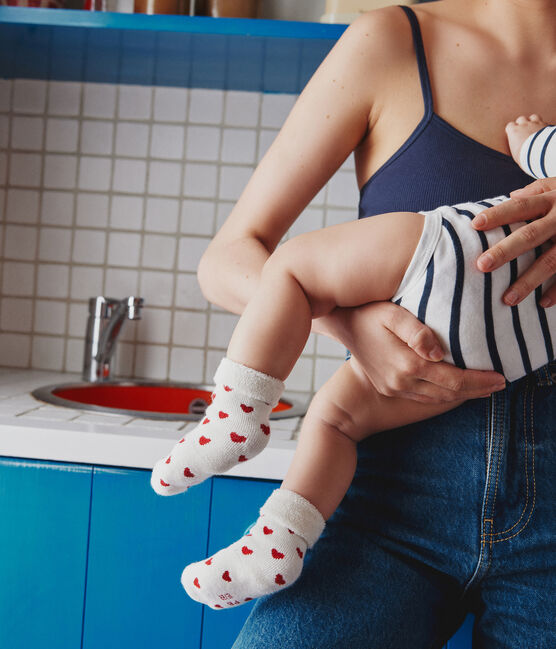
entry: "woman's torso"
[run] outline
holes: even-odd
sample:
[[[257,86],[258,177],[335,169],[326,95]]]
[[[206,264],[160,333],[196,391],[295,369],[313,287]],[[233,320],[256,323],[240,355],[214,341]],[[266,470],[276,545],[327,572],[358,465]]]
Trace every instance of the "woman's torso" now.
[[[476,29],[461,2],[440,2],[421,6],[414,12],[418,20],[417,31],[422,34],[421,71],[413,44],[415,38],[408,18],[400,7],[387,8],[394,39],[405,54],[396,60],[396,73],[404,83],[395,82],[389,87],[374,89],[375,104],[382,107],[373,115],[372,126],[354,152],[358,186],[362,191],[360,217],[387,211],[431,209],[441,204],[475,200],[507,192],[528,182],[530,178],[522,173],[510,157],[503,125],[520,114],[540,113],[548,121],[556,121],[556,87],[542,76],[542,60],[535,66],[520,65],[517,59],[510,65],[502,44],[485,30]],[[430,86],[429,106],[422,76],[428,77]]]

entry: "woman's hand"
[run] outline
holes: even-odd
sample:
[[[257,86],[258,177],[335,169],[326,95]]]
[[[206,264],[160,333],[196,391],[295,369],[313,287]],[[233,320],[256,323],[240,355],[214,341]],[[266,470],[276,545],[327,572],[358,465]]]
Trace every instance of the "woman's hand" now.
[[[315,321],[314,330],[329,334],[345,344],[363,368],[370,381],[378,392],[386,396],[401,397],[424,403],[439,403],[484,397],[505,387],[505,380],[500,374],[491,371],[463,370],[441,360],[444,354],[434,333],[409,312],[401,307],[388,302],[380,302],[349,309],[337,309],[330,315]]]
[[[477,268],[484,272],[492,271],[522,254],[544,243],[550,244],[549,248],[507,289],[503,296],[504,302],[509,305],[514,305],[520,302],[538,286],[554,277],[556,273],[556,178],[539,179],[522,189],[510,193],[512,199],[488,209],[476,216],[471,223],[476,230],[489,230],[497,226],[532,219],[532,222],[519,228],[479,257],[477,261]],[[540,302],[541,307],[549,307],[556,303],[556,282],[544,294]]]

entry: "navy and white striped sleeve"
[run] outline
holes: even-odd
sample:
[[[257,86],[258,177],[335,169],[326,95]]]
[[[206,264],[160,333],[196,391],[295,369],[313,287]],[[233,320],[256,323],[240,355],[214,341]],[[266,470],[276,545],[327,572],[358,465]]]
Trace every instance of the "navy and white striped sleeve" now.
[[[520,166],[526,173],[536,178],[544,178],[556,176],[556,126],[552,125],[543,128],[529,136],[523,144],[520,153]]]

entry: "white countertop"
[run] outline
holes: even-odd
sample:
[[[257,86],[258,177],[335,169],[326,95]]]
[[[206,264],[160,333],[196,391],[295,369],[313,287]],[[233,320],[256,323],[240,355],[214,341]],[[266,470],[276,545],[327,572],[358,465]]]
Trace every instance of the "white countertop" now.
[[[5,456],[136,468],[151,469],[156,461],[168,453],[176,441],[194,427],[195,423],[180,421],[160,421],[115,414],[100,414],[46,404],[35,399],[31,394],[34,389],[46,385],[80,381],[79,375],[44,371],[0,368],[0,456]],[[266,449],[256,457],[233,468],[225,475],[283,480],[291,461],[296,443],[293,437],[300,418],[276,420],[272,426],[271,439]]]

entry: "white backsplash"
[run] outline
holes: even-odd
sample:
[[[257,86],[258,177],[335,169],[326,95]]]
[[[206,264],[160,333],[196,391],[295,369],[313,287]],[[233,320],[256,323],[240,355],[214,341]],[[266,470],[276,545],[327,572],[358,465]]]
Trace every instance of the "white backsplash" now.
[[[81,372],[88,297],[99,295],[118,297],[134,294],[146,299],[141,322],[127,322],[118,344],[116,375],[209,383],[238,318],[209,305],[200,292],[195,273],[201,255],[229,213],[256,166],[275,137],[296,99],[294,95],[231,91],[45,81],[0,79],[0,366]],[[351,156],[296,221],[288,236],[356,218],[358,193]],[[289,390],[304,393],[315,391],[343,361],[344,347],[325,338],[312,336],[286,384]]]

